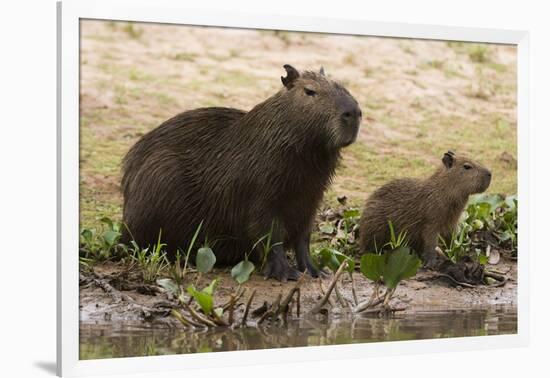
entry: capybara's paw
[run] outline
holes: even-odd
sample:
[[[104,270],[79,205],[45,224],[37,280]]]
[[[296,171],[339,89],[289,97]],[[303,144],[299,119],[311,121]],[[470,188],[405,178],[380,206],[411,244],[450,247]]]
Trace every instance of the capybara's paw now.
[[[437,271],[441,269],[441,267],[446,266],[448,261],[450,261],[447,257],[443,255],[436,252],[433,252],[435,253],[428,255],[430,256],[425,257],[424,266],[428,269],[434,270]]]
[[[325,278],[329,276],[328,272],[323,269],[318,269],[314,267],[310,262],[307,266],[307,273],[314,278]]]
[[[279,259],[275,259],[268,262],[264,271],[265,279],[273,278],[279,281],[284,282],[289,281],[287,280],[296,281],[300,277],[301,273],[296,269],[291,267],[286,260]]]
[[[330,276],[330,274],[327,270],[323,269],[319,269],[321,270],[318,270],[318,275],[315,277],[318,277],[322,279],[326,278]]]

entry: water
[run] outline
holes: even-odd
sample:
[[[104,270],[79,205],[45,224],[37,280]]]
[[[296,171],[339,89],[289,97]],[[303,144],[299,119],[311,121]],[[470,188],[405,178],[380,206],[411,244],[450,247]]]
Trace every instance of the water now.
[[[109,324],[82,323],[80,327],[80,359],[95,359],[121,357],[227,351],[326,345],[390,341],[475,336],[509,334],[517,334],[517,307],[500,306],[487,309],[464,309],[448,310],[426,309],[407,314],[398,314],[391,318],[346,317],[334,318],[323,321],[308,319],[290,321],[287,327],[270,327],[235,329],[213,329],[202,331],[186,331],[154,327],[138,324],[113,325]]]

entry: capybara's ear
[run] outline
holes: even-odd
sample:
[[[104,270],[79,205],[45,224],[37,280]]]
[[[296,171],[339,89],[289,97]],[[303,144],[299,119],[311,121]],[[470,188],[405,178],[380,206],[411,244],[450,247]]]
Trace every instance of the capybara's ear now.
[[[324,67],[321,66],[320,71],[319,69],[319,74],[323,76],[326,76],[325,73]]]
[[[451,151],[449,151],[445,153],[442,159],[443,164],[448,168],[451,168],[453,165],[455,160],[455,156],[453,152]]]
[[[287,74],[286,78],[281,76],[281,80],[283,84],[287,89],[291,89],[294,85],[294,81],[300,76],[299,72],[293,67],[291,65],[285,64],[284,67],[287,73]]]

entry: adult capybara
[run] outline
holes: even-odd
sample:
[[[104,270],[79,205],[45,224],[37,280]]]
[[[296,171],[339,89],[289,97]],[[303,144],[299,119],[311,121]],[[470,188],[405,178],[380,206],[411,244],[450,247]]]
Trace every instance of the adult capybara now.
[[[416,252],[420,254],[427,266],[434,267],[440,260],[436,251],[439,236],[448,239],[457,225],[460,216],[471,194],[484,192],[488,187],[491,181],[491,172],[481,164],[466,157],[457,155],[450,151],[445,153],[442,159],[443,165],[437,169],[435,173],[426,179],[417,179],[407,178],[391,181],[375,191],[367,200],[360,221],[360,247],[362,252],[375,252],[375,247],[379,249],[390,240],[389,221],[391,221],[397,233],[406,231],[409,239],[409,244]]]
[[[186,250],[201,221],[202,223],[198,244],[207,239],[215,252],[218,265],[236,264],[248,253],[252,261],[260,261],[263,256],[259,248],[253,250],[258,241],[270,232],[272,248],[266,257],[265,275],[279,280],[296,279],[301,271],[307,271],[315,277],[318,273],[309,260],[309,238],[316,210],[337,166],[341,149],[355,141],[362,115],[356,100],[342,85],[325,77],[323,70],[318,73],[308,71],[301,74],[290,65],[285,65],[286,77],[281,77],[284,88],[249,111],[217,107],[196,109],[179,114],[145,135],[130,149],[123,162],[122,188],[124,199],[123,219],[131,233],[123,236],[126,240],[132,236],[140,246],[151,245],[156,242],[162,228],[162,242],[167,244],[169,257],[173,257],[176,249]],[[285,252],[288,248],[295,251],[298,270],[289,266]]]

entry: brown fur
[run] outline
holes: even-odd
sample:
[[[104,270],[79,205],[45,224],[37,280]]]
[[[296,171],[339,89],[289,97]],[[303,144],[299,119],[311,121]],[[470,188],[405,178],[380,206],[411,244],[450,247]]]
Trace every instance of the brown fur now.
[[[380,248],[391,239],[388,222],[391,221],[397,234],[406,231],[409,240],[409,244],[416,252],[420,254],[429,265],[436,256],[435,251],[438,241],[438,235],[448,239],[457,225],[460,216],[471,194],[484,192],[490,184],[491,174],[489,170],[482,165],[464,156],[458,156],[449,151],[443,158],[443,165],[437,169],[435,173],[426,179],[403,178],[392,181],[379,188],[368,198],[363,211],[360,223],[360,247],[362,252],[374,252],[376,248]]]
[[[208,240],[216,255],[218,265],[235,264],[251,251],[254,243],[273,229],[272,243],[278,243],[268,255],[266,274],[281,280],[294,279],[299,275],[286,261],[285,249],[294,249],[299,270],[317,274],[309,260],[309,236],[316,210],[331,179],[340,157],[340,149],[355,141],[361,116],[357,103],[346,89],[321,74],[306,72],[300,75],[293,67],[286,65],[287,77],[282,78],[284,88],[248,112],[227,108],[201,108],[181,113],[145,135],[131,148],[124,160],[122,187],[124,198],[124,220],[139,245],[149,245],[156,242],[160,228],[171,258],[177,247],[185,251],[199,224],[204,222],[198,243]],[[250,257],[257,262],[262,257],[256,250]]]

